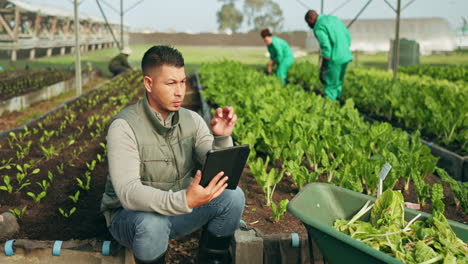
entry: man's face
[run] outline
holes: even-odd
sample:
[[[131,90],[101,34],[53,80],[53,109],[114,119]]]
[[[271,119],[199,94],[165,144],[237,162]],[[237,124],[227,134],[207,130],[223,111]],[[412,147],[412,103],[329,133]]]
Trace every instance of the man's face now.
[[[313,29],[315,25],[316,19],[314,17],[310,17],[306,19],[306,22],[311,29]]]
[[[263,38],[264,42],[267,46],[272,44],[272,36],[265,36],[267,37]]]
[[[156,111],[161,114],[164,119],[165,119],[168,113],[171,112],[178,111],[180,108],[185,95],[186,87],[186,77],[184,67],[178,67],[167,65],[163,65],[161,66],[150,70],[148,75],[144,77],[144,82],[147,93],[150,106]]]

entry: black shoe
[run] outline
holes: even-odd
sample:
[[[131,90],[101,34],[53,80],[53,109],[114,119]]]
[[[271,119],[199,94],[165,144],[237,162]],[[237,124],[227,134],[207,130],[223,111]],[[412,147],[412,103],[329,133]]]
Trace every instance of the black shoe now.
[[[164,264],[165,262],[166,252],[160,255],[160,256],[153,260],[146,261],[140,260],[135,257],[134,256],[135,262],[137,264]]]
[[[234,235],[224,236],[219,236],[212,234],[206,230],[203,230],[199,245],[198,259],[197,263],[202,264],[228,264],[232,262],[231,258],[229,254],[229,248]]]

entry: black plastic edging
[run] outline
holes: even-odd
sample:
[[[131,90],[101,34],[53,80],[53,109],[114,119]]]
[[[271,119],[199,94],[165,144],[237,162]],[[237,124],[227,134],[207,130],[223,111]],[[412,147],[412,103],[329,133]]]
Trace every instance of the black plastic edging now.
[[[468,156],[462,156],[449,150],[442,147],[432,142],[421,139],[422,143],[430,148],[432,155],[439,158],[437,166],[446,170],[449,175],[454,179],[461,182],[468,182]],[[373,123],[376,122],[386,122],[384,121],[379,121],[375,119],[368,116],[362,112],[358,111],[365,121]],[[408,132],[409,136],[412,135]]]
[[[263,241],[263,263],[283,264],[284,263],[314,263],[310,262],[312,255],[309,244],[309,238],[307,233],[289,233],[271,234],[265,235],[257,229],[248,227],[245,221],[241,219],[239,225],[239,229],[243,231],[254,230],[257,235],[255,235]],[[241,263],[235,262],[239,264]]]
[[[451,177],[458,181],[464,182],[468,182],[468,156],[461,156],[442,147],[431,142],[426,141],[422,139],[420,140],[431,149],[431,153],[435,156],[439,158],[437,165],[442,168],[444,168]]]
[[[264,250],[263,257],[264,263],[272,264],[293,263],[313,263],[311,259],[311,254],[308,236],[307,232],[299,234],[295,233],[280,233],[282,234],[261,235],[263,240]]]
[[[199,77],[198,70],[197,70],[194,75],[196,82],[196,90],[199,96],[200,102],[200,109],[198,112],[202,117],[205,121],[208,126],[210,126],[211,115],[210,112],[210,108],[208,104],[204,99],[201,93],[201,92],[203,89],[202,85],[201,85]]]
[[[27,123],[12,129],[0,132],[0,139],[4,137],[10,133],[11,132],[15,132],[19,130],[21,130],[30,125],[36,122],[38,122],[47,116],[59,110],[65,106],[79,99],[84,96],[88,95],[91,92],[97,89],[98,89],[112,81],[117,77],[121,76],[117,76],[107,81],[85,92],[78,96],[68,100],[61,104],[57,107],[43,114],[37,118],[28,122]]]

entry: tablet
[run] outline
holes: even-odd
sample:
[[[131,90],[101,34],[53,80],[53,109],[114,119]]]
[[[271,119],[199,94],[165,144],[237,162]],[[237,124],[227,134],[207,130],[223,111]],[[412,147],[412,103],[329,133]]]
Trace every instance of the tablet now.
[[[227,189],[236,189],[241,175],[247,161],[249,155],[250,149],[248,144],[219,149],[215,150],[210,150],[207,154],[206,160],[202,170],[202,178],[199,184],[206,188],[209,183],[220,171],[224,171],[224,175],[229,177],[227,184],[228,184]]]

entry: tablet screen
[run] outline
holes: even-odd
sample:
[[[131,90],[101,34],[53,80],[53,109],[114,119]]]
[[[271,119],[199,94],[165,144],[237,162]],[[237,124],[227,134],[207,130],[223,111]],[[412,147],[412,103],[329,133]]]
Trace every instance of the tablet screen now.
[[[248,144],[236,146],[215,150],[210,150],[207,154],[206,160],[202,172],[202,178],[199,184],[206,188],[209,183],[220,171],[224,171],[224,175],[229,177],[227,182],[228,184],[227,189],[234,189],[237,187],[239,180],[248,158],[250,150]]]

